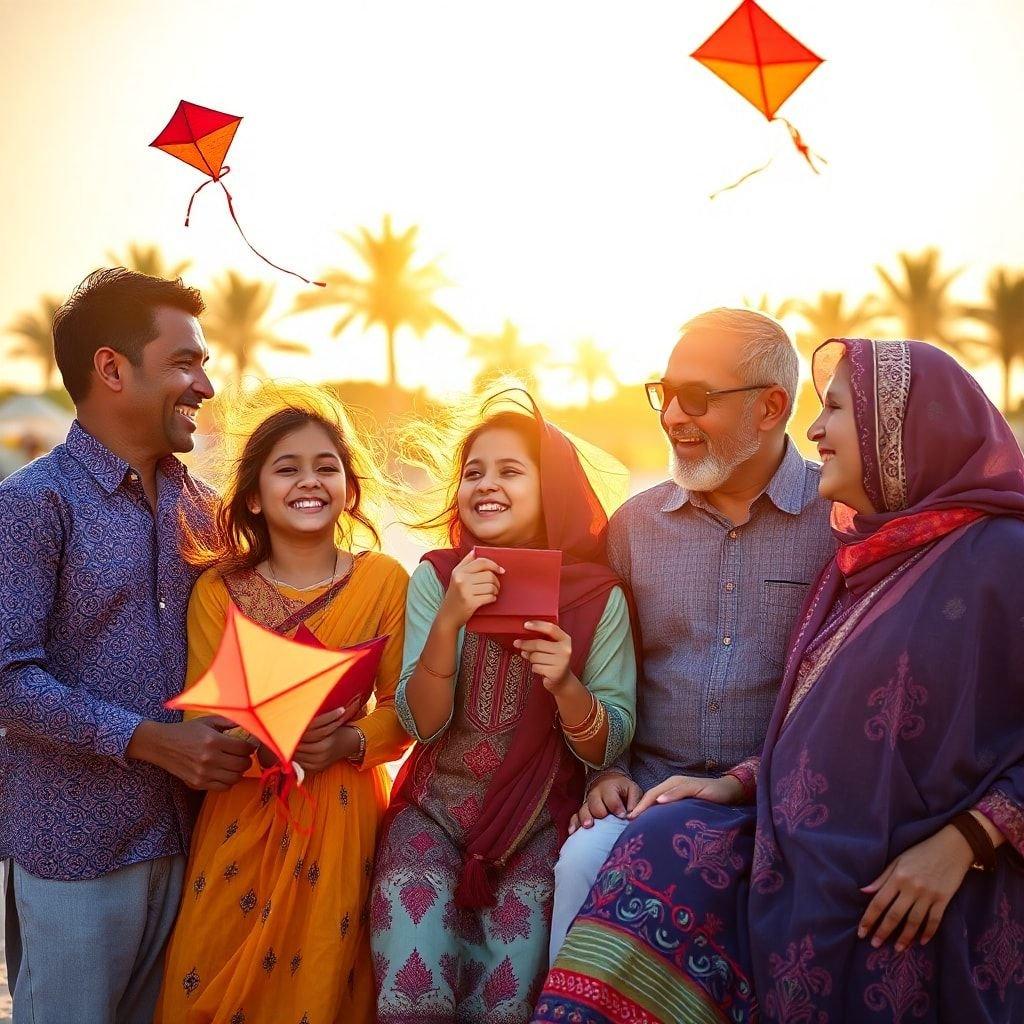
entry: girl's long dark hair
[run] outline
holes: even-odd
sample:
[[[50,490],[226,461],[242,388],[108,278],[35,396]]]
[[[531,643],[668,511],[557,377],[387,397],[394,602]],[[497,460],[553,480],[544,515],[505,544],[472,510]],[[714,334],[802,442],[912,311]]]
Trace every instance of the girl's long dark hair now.
[[[221,400],[234,407],[227,410],[223,447],[237,449],[223,494],[214,507],[212,535],[198,531],[183,522],[182,554],[187,563],[201,569],[216,568],[223,574],[253,568],[271,554],[270,536],[263,514],[251,511],[250,500],[258,493],[259,475],[274,446],[283,438],[311,423],[322,428],[343,465],[347,490],[345,512],[337,524],[337,542],[350,546],[358,539],[369,542],[366,546],[380,547],[379,531],[363,507],[365,489],[380,482],[381,474],[368,449],[358,440],[340,401],[324,389],[298,385],[267,384],[252,395]]]

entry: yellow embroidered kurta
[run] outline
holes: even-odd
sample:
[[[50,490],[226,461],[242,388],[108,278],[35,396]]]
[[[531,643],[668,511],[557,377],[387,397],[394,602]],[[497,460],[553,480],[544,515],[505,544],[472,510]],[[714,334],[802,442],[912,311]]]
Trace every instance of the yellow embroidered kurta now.
[[[373,1024],[375,1002],[366,910],[378,829],[391,787],[384,765],[400,757],[410,742],[394,711],[394,696],[401,665],[408,576],[396,560],[372,551],[358,556],[346,585],[325,608],[312,614],[305,624],[327,647],[340,648],[383,634],[389,634],[368,715],[355,720],[367,738],[365,759],[360,769],[341,761],[304,782],[314,802],[313,811],[293,795],[290,810],[313,829],[308,836],[288,825],[270,788],[260,785],[258,764],[228,792],[207,794],[194,834],[179,917],[170,943],[156,1024]],[[254,572],[233,574],[227,582],[214,570],[199,578],[190,601],[188,685],[198,678],[211,662],[222,635],[229,592],[249,617],[272,629],[327,589],[300,592],[271,584]]]

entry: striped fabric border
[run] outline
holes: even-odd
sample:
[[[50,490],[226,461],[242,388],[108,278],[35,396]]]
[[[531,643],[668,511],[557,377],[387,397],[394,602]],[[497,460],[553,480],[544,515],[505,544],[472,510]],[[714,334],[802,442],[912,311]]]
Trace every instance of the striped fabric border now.
[[[728,1024],[728,1018],[708,1001],[709,997],[694,981],[651,951],[640,939],[590,920],[582,919],[576,922],[549,978],[548,987],[553,988],[552,982],[559,971],[583,976],[598,983],[588,996],[578,991],[564,993],[586,1002],[608,1014],[612,1007],[606,1005],[617,994],[644,1011],[644,1016],[632,1014],[624,1006],[625,1015],[611,1016],[611,1020],[640,1024],[673,1024],[684,1021],[688,1024]]]

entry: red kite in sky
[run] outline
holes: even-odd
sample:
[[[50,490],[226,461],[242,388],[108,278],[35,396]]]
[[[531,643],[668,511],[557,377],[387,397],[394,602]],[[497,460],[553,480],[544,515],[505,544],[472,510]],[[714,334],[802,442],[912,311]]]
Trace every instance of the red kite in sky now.
[[[194,199],[203,188],[212,182],[219,183],[226,197],[230,214],[248,247],[261,259],[276,269],[297,277],[308,284],[324,286],[323,282],[313,281],[270,261],[251,245],[235,216],[232,197],[221,179],[230,172],[230,167],[224,164],[227,153],[242,118],[182,100],[170,120],[151,145],[198,169],[210,177],[196,189],[189,202],[185,222],[187,228]]]
[[[691,56],[717,75],[758,109],[769,121],[778,120],[785,124],[797,149],[816,173],[815,159],[825,161],[811,152],[793,125],[785,119],[777,116],[777,112],[786,100],[823,61],[778,24],[752,0],[744,0],[733,13]],[[737,181],[731,188],[768,166],[766,164]]]

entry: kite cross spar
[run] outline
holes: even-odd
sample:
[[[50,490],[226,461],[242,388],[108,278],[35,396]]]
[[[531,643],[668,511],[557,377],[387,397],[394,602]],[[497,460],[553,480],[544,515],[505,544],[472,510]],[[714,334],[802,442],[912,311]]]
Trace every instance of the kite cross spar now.
[[[301,768],[291,761],[306,729],[317,714],[369,700],[387,636],[382,636],[339,650],[328,649],[305,627],[300,625],[292,639],[266,629],[248,618],[229,602],[223,636],[209,668],[187,689],[164,703],[167,708],[224,716],[241,728],[248,737],[264,745],[278,762],[261,775],[263,785],[278,785],[279,810],[299,831],[310,833],[289,810],[289,796],[294,791],[313,808],[313,798],[302,786]]]
[[[815,173],[821,173],[815,162],[828,163],[810,150],[795,127],[787,119],[777,116],[777,111],[787,99],[823,61],[784,29],[752,0],[744,0],[733,13],[691,56],[727,83],[761,112],[769,122],[778,120],[786,126],[795,147]],[[771,164],[771,160],[713,194],[711,198],[736,187]]]
[[[193,202],[200,191],[214,181],[223,188],[230,214],[243,240],[253,253],[270,266],[310,284],[325,287],[325,282],[314,281],[270,261],[249,242],[236,216],[231,195],[222,181],[231,169],[223,162],[242,118],[182,100],[167,124],[151,145],[198,169],[209,176],[194,192],[188,204],[185,221],[188,227]]]

